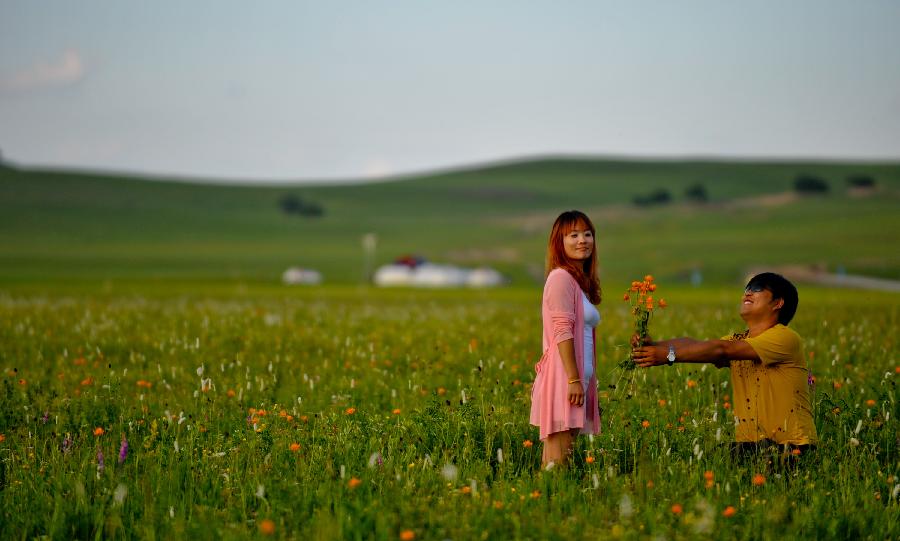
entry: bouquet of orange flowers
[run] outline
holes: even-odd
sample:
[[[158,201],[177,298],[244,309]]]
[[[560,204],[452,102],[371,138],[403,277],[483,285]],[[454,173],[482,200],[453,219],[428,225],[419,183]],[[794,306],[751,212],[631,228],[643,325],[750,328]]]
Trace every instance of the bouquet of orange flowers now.
[[[649,323],[655,308],[664,308],[668,305],[664,299],[655,300],[653,295],[657,288],[652,275],[646,275],[642,281],[632,281],[630,289],[623,295],[623,300],[630,303],[634,326],[634,333],[638,338],[638,346],[642,346],[648,335]],[[632,370],[637,367],[629,352],[627,358],[619,363],[619,367],[628,370]]]

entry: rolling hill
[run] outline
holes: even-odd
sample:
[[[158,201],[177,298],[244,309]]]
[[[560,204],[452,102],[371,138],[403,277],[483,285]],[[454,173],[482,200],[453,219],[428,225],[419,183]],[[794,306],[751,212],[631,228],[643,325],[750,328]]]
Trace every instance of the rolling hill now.
[[[530,285],[541,272],[546,234],[558,212],[572,207],[587,211],[596,223],[604,280],[616,282],[651,271],[670,281],[685,281],[692,270],[699,269],[708,283],[732,283],[750,265],[816,264],[868,275],[900,279],[900,164],[813,163],[809,162],[641,161],[554,158],[498,164],[370,183],[309,186],[220,185],[79,172],[0,167],[0,289],[24,284],[93,283],[104,281],[205,281],[276,283],[285,267],[297,265],[320,269],[329,283],[357,283],[363,280],[361,236],[369,231],[378,234],[378,264],[411,252],[438,262],[493,266],[510,276],[514,284]],[[819,177],[831,186],[827,195],[799,197],[792,192],[794,178],[803,174]],[[288,195],[322,206],[325,215],[315,218],[283,213],[279,202]],[[659,189],[666,189],[674,199],[670,204],[636,208],[631,200]],[[851,194],[845,181],[851,175],[868,175],[877,181],[874,192]],[[685,189],[699,183],[705,187],[710,201],[702,204],[686,201]]]

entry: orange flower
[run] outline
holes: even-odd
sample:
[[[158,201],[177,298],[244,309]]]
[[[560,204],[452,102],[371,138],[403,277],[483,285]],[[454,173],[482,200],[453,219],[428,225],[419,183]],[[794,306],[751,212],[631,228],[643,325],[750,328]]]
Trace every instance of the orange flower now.
[[[275,523],[270,519],[263,519],[259,524],[259,531],[264,535],[269,536],[275,534]]]
[[[650,426],[650,422],[646,419],[641,422],[641,426],[644,428],[648,428]]]
[[[533,446],[533,442],[530,440],[526,439],[523,443],[523,447],[527,448],[531,448]]]
[[[793,456],[797,456],[801,455],[801,450],[796,448],[792,450],[791,453]]]
[[[534,490],[530,495],[531,498],[534,499],[540,498],[541,494],[542,493],[538,490]]]
[[[671,512],[676,515],[680,515],[683,511],[683,509],[681,505],[676,503],[677,504],[673,504],[671,508]]]
[[[646,484],[646,488],[648,489],[652,489],[654,486],[654,484],[652,480],[648,480]]]
[[[23,378],[24,379],[19,379],[18,384],[22,386],[23,386],[27,385],[27,381]]]
[[[735,515],[736,513],[736,509],[732,506],[728,506],[723,510],[722,515],[725,517],[731,517]]]
[[[233,389],[229,389],[226,393],[226,395],[230,398],[232,398],[237,395]]]
[[[504,503],[501,501],[494,501],[494,503],[493,504],[495,509],[501,509],[504,507]]]
[[[415,532],[411,530],[404,530],[400,533],[400,537],[401,541],[411,541],[415,539]]]
[[[92,384],[94,380],[93,379],[92,377],[88,376],[88,377],[84,379],[79,383],[83,386],[88,386]]]
[[[348,415],[352,415],[356,413],[356,408],[352,407],[350,407],[345,410],[345,414]]]
[[[446,393],[446,389],[442,387],[439,387],[437,390],[437,394],[441,396],[445,395]]]
[[[842,386],[842,384],[838,381],[834,381],[833,384],[833,388],[836,390],[840,389]]]
[[[661,308],[665,308],[669,305],[668,304],[665,300],[666,299],[660,299],[658,302],[658,306]]]
[[[709,470],[708,470],[704,472],[704,479],[708,481],[714,479],[714,472]]]
[[[2,443],[6,438],[4,434],[0,434],[0,443]]]
[[[695,380],[689,379],[687,382],[687,386],[690,388],[692,388],[697,387],[697,383]]]
[[[900,374],[900,366],[896,366],[898,367],[895,367],[895,373],[896,373]]]
[[[399,415],[401,414],[401,410],[399,408],[395,408],[392,412],[393,415]]]
[[[725,402],[723,406],[724,409],[730,409],[731,407],[731,406],[730,402]]]
[[[103,435],[105,432],[105,430],[101,427],[96,427],[93,431],[93,435],[98,437]]]
[[[648,287],[649,291],[653,292],[654,291],[655,291],[657,287],[656,284],[650,284]]]
[[[752,480],[752,484],[756,486],[761,486],[765,484],[766,480],[765,476],[759,473],[758,473],[753,476]]]
[[[471,492],[471,487],[467,485],[460,488],[460,492],[463,494],[470,494]]]
[[[350,489],[354,489],[361,485],[362,481],[356,477],[352,477],[348,482],[348,486]]]
[[[654,277],[653,276],[648,274],[644,277],[644,281],[647,282],[652,282],[654,281]]]
[[[870,399],[866,401],[866,405],[871,408],[872,406],[873,408],[876,404],[876,402],[874,399]]]
[[[292,422],[294,419],[295,418],[291,415],[287,415],[286,417],[286,421],[288,422]]]
[[[623,296],[623,300],[625,301],[629,301],[630,299],[630,297],[627,292]]]
[[[665,407],[667,403],[665,399],[659,399],[658,401],[658,405],[661,407]]]
[[[298,452],[299,451],[301,446],[300,445],[299,443],[293,442],[295,443],[291,443],[289,446],[290,451],[294,452]]]

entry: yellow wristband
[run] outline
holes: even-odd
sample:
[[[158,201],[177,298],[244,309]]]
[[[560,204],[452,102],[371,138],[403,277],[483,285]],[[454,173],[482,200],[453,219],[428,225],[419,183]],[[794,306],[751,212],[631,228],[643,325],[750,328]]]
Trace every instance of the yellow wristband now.
[[[581,383],[581,379],[579,378],[573,378],[568,381],[569,384],[577,383]]]

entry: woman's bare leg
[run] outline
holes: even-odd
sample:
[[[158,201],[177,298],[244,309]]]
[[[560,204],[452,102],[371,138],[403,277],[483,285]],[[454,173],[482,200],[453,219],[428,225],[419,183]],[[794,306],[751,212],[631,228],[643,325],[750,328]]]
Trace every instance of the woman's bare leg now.
[[[564,466],[568,461],[573,451],[575,437],[576,437],[580,430],[576,428],[567,431],[563,431],[550,434],[543,442],[542,463],[542,467],[546,467],[551,461],[557,466]]]

